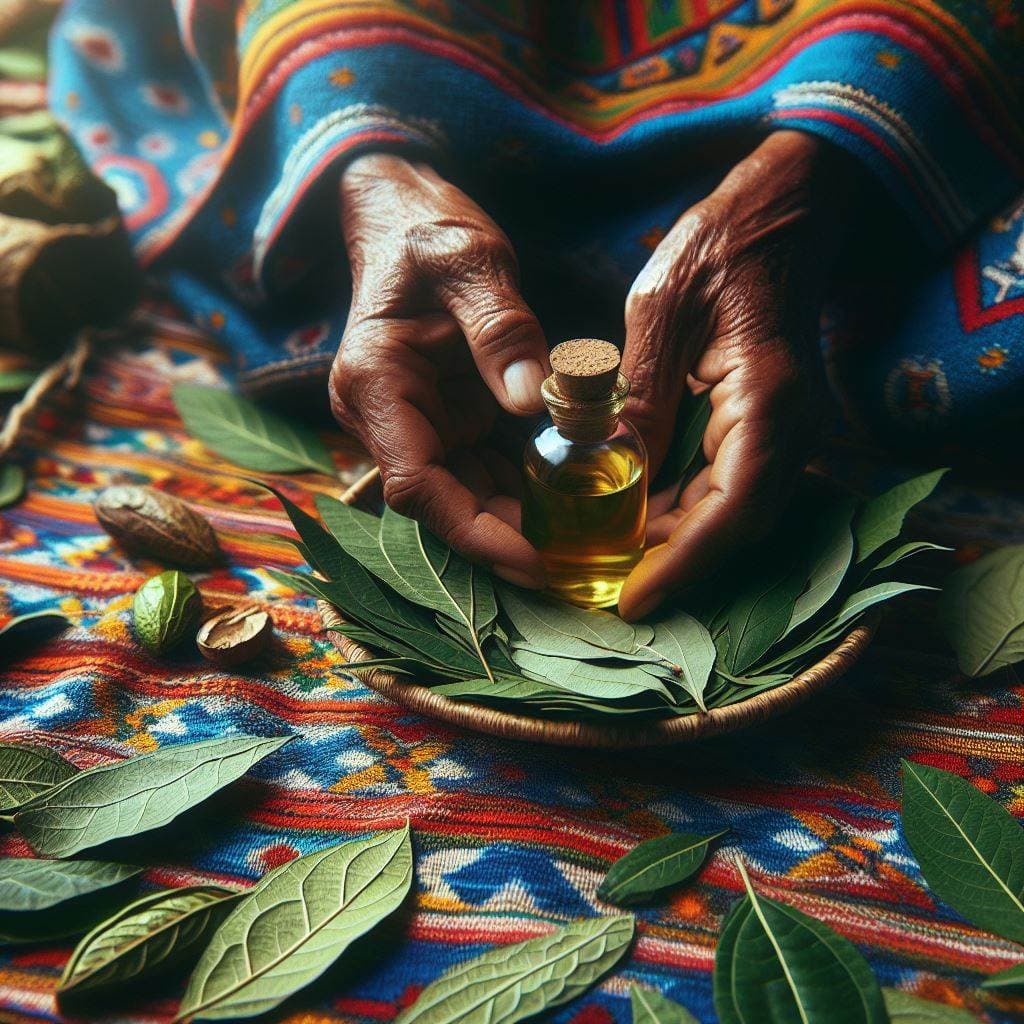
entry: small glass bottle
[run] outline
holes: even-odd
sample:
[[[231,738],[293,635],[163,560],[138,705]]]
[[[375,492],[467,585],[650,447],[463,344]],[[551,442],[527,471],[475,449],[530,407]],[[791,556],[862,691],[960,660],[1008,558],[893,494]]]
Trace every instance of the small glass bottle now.
[[[551,353],[552,375],[543,382],[542,394],[551,418],[536,430],[527,444],[524,459],[524,489],[522,527],[525,537],[540,551],[547,571],[550,590],[558,597],[584,607],[606,607],[616,604],[624,581],[642,555],[646,533],[647,453],[640,435],[621,415],[629,390],[629,381],[618,371],[620,356],[614,344],[581,338],[558,345]]]

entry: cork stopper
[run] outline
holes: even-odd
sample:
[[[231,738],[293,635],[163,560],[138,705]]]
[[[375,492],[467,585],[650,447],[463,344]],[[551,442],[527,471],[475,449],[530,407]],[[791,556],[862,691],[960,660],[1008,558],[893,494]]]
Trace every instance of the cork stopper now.
[[[551,350],[550,361],[553,372],[542,384],[541,392],[554,424],[563,436],[575,441],[598,441],[607,438],[615,431],[629,392],[629,383],[619,371],[620,355],[616,347],[608,342],[592,339],[577,339],[562,343]]]
[[[558,389],[564,397],[572,401],[591,401],[603,399],[610,395],[617,383],[620,353],[612,343],[595,339],[575,339],[558,344],[550,353],[550,362]]]

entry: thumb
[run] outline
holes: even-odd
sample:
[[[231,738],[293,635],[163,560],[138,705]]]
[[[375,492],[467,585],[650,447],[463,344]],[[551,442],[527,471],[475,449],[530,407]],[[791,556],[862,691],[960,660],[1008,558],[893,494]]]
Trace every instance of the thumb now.
[[[480,374],[499,404],[508,412],[520,415],[538,412],[544,408],[540,389],[543,381],[550,372],[547,344],[539,322],[519,293],[513,265],[504,264],[499,253],[499,261],[483,261],[491,265],[477,276],[461,281],[441,297],[444,305],[463,331]]]

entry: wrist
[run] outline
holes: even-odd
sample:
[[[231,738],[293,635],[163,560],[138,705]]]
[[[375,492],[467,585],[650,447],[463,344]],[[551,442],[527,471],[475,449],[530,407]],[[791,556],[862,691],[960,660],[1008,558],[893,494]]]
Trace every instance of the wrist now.
[[[429,164],[385,152],[366,152],[355,157],[345,168],[340,176],[339,189],[343,218],[351,208],[364,207],[368,200],[392,212],[426,202],[444,182]]]
[[[366,152],[358,155],[346,165],[340,177],[339,189],[343,212],[349,204],[357,203],[384,190],[390,190],[398,183],[411,176],[411,165],[403,158],[393,154],[377,152]]]
[[[342,183],[348,180],[369,176],[374,177],[390,177],[400,174],[413,165],[405,158],[393,153],[374,151],[365,151],[359,153],[349,161],[343,170],[341,177]]]
[[[828,263],[840,247],[850,207],[859,193],[859,168],[854,159],[831,143],[810,133],[788,129],[770,133],[749,156],[737,163],[706,201],[733,246],[742,251],[787,240]]]

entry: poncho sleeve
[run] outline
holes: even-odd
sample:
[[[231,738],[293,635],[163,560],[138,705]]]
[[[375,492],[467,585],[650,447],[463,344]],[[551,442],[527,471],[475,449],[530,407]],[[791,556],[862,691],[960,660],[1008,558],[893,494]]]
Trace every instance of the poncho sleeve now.
[[[840,1],[825,6],[835,13],[820,36],[812,29],[794,38],[794,48],[772,89],[766,121],[774,126],[800,129],[826,137],[858,158],[903,208],[928,242],[941,250],[962,239],[1024,188],[1024,12],[1016,0],[994,0],[987,4],[955,0],[889,0],[885,3]]]
[[[237,324],[343,261],[332,190],[345,163],[366,149],[387,149],[432,161],[497,202],[515,190],[521,201],[508,219],[526,235],[559,244],[544,210],[581,211],[570,231],[598,236],[606,252],[627,211],[656,203],[669,167],[680,167],[675,199],[692,201],[698,182],[687,175],[695,154],[773,128],[795,128],[823,135],[864,163],[938,250],[961,241],[1024,187],[1024,118],[1021,98],[1023,17],[1017,0],[762,0],[755,3],[648,4],[640,0],[555,4],[538,0],[206,0],[68,0],[53,42],[52,102],[100,174],[117,189],[138,256],[149,265],[174,252],[178,292],[191,306],[211,305],[210,281],[239,304]],[[575,183],[599,182],[591,207],[577,201]],[[285,330],[267,319],[259,328],[266,337]]]

